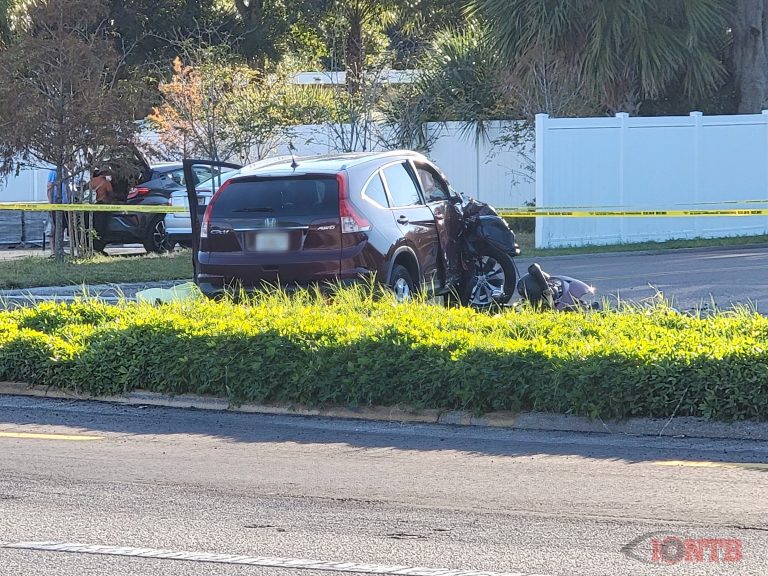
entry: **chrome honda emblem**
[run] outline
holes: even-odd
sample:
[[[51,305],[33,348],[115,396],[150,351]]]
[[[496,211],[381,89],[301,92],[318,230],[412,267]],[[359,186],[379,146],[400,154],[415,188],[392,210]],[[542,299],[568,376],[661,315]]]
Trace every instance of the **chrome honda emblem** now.
[[[277,225],[277,219],[275,218],[265,218],[264,222],[264,226],[267,228],[275,228]]]

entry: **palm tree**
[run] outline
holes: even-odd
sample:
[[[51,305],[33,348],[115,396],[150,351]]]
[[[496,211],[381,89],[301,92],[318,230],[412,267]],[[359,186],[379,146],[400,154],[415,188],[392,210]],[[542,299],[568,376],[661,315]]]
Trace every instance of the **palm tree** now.
[[[739,113],[758,113],[768,106],[768,27],[765,22],[768,17],[768,0],[735,0],[732,14],[733,58],[734,78],[740,96]]]
[[[347,88],[351,94],[357,94],[361,88],[365,66],[365,32],[372,27],[382,28],[394,22],[396,18],[397,2],[393,0],[336,0],[334,10],[341,20],[345,29],[344,46],[344,56],[347,79]]]
[[[461,29],[448,28],[437,33],[430,47],[424,54],[419,62],[419,71],[416,77],[415,88],[422,95],[425,117],[424,121],[461,121],[481,132],[486,121],[505,117],[506,111],[500,90],[498,52],[487,42],[484,28],[475,21],[468,21]]]
[[[671,84],[679,81],[688,97],[698,97],[707,94],[721,85],[727,73],[721,57],[726,35],[729,0],[547,0],[471,0],[471,12],[487,21],[495,43],[510,64],[533,51],[555,55],[584,74],[601,96],[604,104],[612,112],[624,110],[637,113],[641,100],[660,97]]]

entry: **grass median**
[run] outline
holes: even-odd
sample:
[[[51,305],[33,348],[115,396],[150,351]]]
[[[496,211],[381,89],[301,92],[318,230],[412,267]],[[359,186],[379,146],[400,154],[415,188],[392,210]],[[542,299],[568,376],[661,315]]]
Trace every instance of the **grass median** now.
[[[0,289],[8,289],[89,284],[130,283],[185,279],[192,278],[192,255],[190,251],[185,250],[163,255],[108,256],[98,255],[84,260],[70,259],[60,262],[45,258],[31,256],[23,258],[0,260]]]
[[[225,397],[235,404],[251,402],[316,406],[408,406],[416,408],[461,409],[480,413],[497,410],[534,410],[605,418],[695,416],[719,420],[768,420],[768,319],[744,310],[702,319],[679,314],[664,306],[597,313],[543,313],[527,310],[488,314],[460,308],[449,309],[418,302],[401,306],[362,287],[340,291],[330,299],[313,293],[261,295],[239,304],[198,299],[158,306],[130,303],[114,306],[92,301],[63,304],[48,303],[0,313],[0,380],[58,387],[98,395],[124,394],[138,388],[168,394],[196,393]]]
[[[49,286],[116,283],[131,283],[188,279],[192,275],[191,252],[184,250],[167,255],[127,255],[97,256],[83,260],[70,260],[60,263],[42,257],[31,257],[7,259],[0,259],[0,290]],[[533,234],[528,232],[517,234],[523,257],[536,257],[587,254],[593,253],[722,246],[740,246],[768,244],[768,236],[761,236],[709,239],[683,240],[644,243],[547,249],[535,249]]]

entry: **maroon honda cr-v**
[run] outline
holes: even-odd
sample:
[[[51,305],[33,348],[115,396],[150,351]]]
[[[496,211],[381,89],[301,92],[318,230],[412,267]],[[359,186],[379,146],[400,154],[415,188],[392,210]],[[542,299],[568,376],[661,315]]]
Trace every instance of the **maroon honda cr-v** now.
[[[398,298],[407,298],[412,291],[422,288],[433,294],[446,293],[460,280],[457,236],[461,224],[457,206],[463,199],[450,188],[438,168],[420,154],[408,151],[381,153],[355,153],[306,158],[266,160],[244,168],[220,186],[206,208],[201,221],[196,266],[196,282],[205,294],[218,295],[230,286],[257,287],[264,283],[287,285],[305,285],[339,280],[352,281],[371,276],[393,288]]]

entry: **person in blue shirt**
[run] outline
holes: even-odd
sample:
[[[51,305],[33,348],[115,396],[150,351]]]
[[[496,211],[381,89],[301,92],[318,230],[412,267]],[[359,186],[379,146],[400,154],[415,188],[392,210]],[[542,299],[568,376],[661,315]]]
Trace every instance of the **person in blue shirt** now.
[[[59,194],[54,196],[54,190],[57,173],[55,169],[49,171],[47,183],[48,201],[53,204],[64,204],[68,203],[68,195],[66,178],[64,178],[60,186]]]
[[[53,169],[48,172],[47,189],[47,194],[49,203],[54,204],[64,204],[69,203],[68,182],[64,177],[58,191],[55,190],[55,184],[57,177],[57,171]],[[55,242],[56,236],[55,225],[56,221],[55,216],[55,212],[50,212],[51,230],[51,244],[52,252],[56,250]],[[68,214],[62,211],[62,225],[65,232],[68,230]]]

